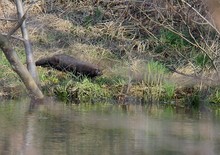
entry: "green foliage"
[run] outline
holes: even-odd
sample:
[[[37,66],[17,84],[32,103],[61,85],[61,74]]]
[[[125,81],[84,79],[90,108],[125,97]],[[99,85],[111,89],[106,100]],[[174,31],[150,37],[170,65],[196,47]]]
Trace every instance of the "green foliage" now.
[[[20,81],[17,75],[12,69],[10,64],[3,53],[4,52],[0,52],[0,82],[2,82],[4,83],[0,83],[1,84],[5,85],[14,84],[12,85],[16,84],[15,85],[19,83],[20,83]]]
[[[156,46],[154,51],[157,53],[162,53],[166,47],[164,46],[166,45],[160,45]]]
[[[162,97],[162,93],[164,85],[164,81],[166,74],[167,76],[168,71],[166,67],[160,63],[156,61],[149,61],[146,65],[146,71],[144,75],[143,86],[144,90],[143,91],[143,97],[145,101],[152,100],[158,100]],[[167,86],[166,85],[165,89],[169,89],[170,93],[167,95],[171,95],[171,93],[173,90]]]
[[[191,94],[190,95],[188,98],[188,100],[189,106],[195,109],[198,109],[200,105],[200,100],[201,102],[200,98],[201,98],[199,91],[196,91]]]
[[[59,77],[59,72],[53,69],[48,70],[48,68],[44,68],[38,67],[38,73],[42,88],[42,90],[45,94],[49,95],[53,95],[55,88],[59,85],[61,85],[60,80],[61,79],[63,79],[64,82],[66,79],[66,77]]]
[[[173,97],[175,93],[175,88],[176,88],[175,84],[166,82],[167,83],[163,84],[164,94],[164,98],[168,100],[171,100]]]
[[[216,89],[211,97],[210,101],[216,104],[219,104],[220,102],[220,92],[217,88],[217,91]]]
[[[61,84],[57,85],[54,89],[54,93],[55,93],[57,98],[65,102],[71,102],[72,100],[72,96],[75,96],[73,95],[77,92],[76,91],[72,91],[72,89],[71,89],[73,86],[73,82],[72,80],[68,81],[66,80]]]
[[[82,82],[77,82],[75,87],[77,88],[78,93],[78,97],[80,101],[91,101],[93,99],[103,99],[109,97],[109,93],[99,85],[94,83],[89,79],[88,78],[84,78]]]
[[[95,81],[97,84],[102,85],[121,85],[126,84],[126,79],[120,76],[112,76],[110,77],[102,76],[97,78],[96,77]]]
[[[47,69],[41,68],[37,71],[39,71],[39,77],[41,82],[45,85],[50,84],[48,85],[53,84],[57,84],[59,81],[59,79],[57,75],[57,71],[53,70],[47,71]]]
[[[151,86],[157,85],[161,85],[162,81],[163,82],[165,74],[169,73],[168,72],[167,68],[162,64],[156,61],[149,61],[146,65],[146,72],[144,74],[144,83]]]
[[[161,41],[167,44],[177,47],[188,46],[190,45],[189,42],[184,39],[180,36],[181,34],[182,36],[181,32],[180,35],[168,30],[162,29],[160,32],[161,37]],[[186,37],[189,41],[190,39],[188,32],[184,32],[184,31],[182,32],[185,38]]]
[[[56,94],[57,98],[63,101],[68,102],[76,101],[76,100],[84,102],[92,101],[101,99],[105,99],[109,97],[110,97],[110,93],[104,88],[99,85],[100,84],[94,83],[91,81],[92,80],[85,77],[81,77],[83,78],[76,80],[70,79],[68,78],[62,81],[60,81],[60,83],[56,85],[54,89],[54,93]]]
[[[103,16],[103,12],[100,7],[95,7],[94,11],[93,9],[93,14],[91,14],[85,17],[84,20],[83,25],[86,26],[93,25],[101,20]]]
[[[3,66],[10,66],[10,65],[5,56],[3,52],[0,52],[0,65]]]
[[[201,67],[202,68],[206,66],[210,61],[210,60],[206,54],[201,54],[203,53],[199,54],[198,54],[195,60],[196,64],[197,65]]]

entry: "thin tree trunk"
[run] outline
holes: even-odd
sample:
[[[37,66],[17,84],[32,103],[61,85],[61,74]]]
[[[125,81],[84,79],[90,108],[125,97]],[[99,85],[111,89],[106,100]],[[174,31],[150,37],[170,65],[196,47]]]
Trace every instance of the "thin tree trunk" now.
[[[19,58],[17,54],[11,47],[9,43],[8,38],[0,34],[0,47],[4,53],[7,59],[10,63],[12,67],[12,68],[19,76],[25,85],[30,94],[30,96],[34,99],[42,99],[44,97],[41,91],[32,77],[25,66],[19,61]]]
[[[27,68],[33,78],[38,85],[39,85],[39,80],[38,75],[35,64],[34,60],[33,55],[32,47],[30,43],[27,29],[26,23],[25,21],[27,20],[24,20],[21,26],[21,29],[22,35],[24,39],[24,43],[26,55],[26,58]],[[21,19],[24,14],[23,5],[22,0],[15,0],[15,2],[17,10],[18,18]]]

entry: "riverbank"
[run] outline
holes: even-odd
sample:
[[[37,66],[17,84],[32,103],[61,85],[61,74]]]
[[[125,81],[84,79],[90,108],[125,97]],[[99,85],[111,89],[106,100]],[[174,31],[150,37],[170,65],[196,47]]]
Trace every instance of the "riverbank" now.
[[[181,3],[177,3],[173,4],[161,1],[156,4],[150,1],[146,2],[109,2],[101,1],[97,2],[89,1],[70,2],[66,3],[62,1],[56,1],[54,2],[37,2],[33,7],[29,13],[27,21],[34,52],[35,60],[56,54],[65,53],[83,61],[89,62],[98,66],[103,72],[102,76],[92,80],[86,77],[74,77],[73,75],[60,72],[53,69],[47,69],[38,67],[39,74],[43,90],[45,94],[55,96],[60,99],[67,102],[78,102],[114,99],[121,103],[125,103],[133,99],[137,100],[143,103],[165,103],[180,104],[185,107],[185,103],[197,106],[202,100],[218,104],[220,100],[220,95],[218,87],[218,46],[219,42],[218,35],[215,30],[208,25],[199,25],[203,20],[199,15],[186,5]],[[11,68],[1,53],[0,80],[0,84],[3,89],[11,85],[15,87],[22,85],[16,75],[8,68]],[[10,40],[25,64],[24,50],[21,42],[14,40]],[[201,11],[202,15],[207,16],[208,13],[205,5],[201,4],[194,8]],[[0,29],[4,32],[12,27],[11,22],[3,23]],[[3,10],[7,15],[12,16],[12,9],[6,9],[14,5],[8,3]],[[0,95],[5,96],[12,93],[1,90]],[[190,13],[190,18],[185,12]],[[26,6],[30,5],[26,2]],[[16,97],[20,95],[12,95]]]

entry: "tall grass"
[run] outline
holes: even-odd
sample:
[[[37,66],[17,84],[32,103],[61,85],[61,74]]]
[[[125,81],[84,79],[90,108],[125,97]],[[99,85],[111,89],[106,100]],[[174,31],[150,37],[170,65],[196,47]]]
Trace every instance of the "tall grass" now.
[[[156,61],[150,61],[145,65],[146,69],[144,75],[144,80],[143,78],[142,84],[144,88],[143,93],[143,97],[145,101],[158,101],[162,96],[163,91],[164,87],[164,85],[166,89],[167,87],[167,84],[165,85],[166,79],[166,77],[168,73],[168,71],[165,66]]]

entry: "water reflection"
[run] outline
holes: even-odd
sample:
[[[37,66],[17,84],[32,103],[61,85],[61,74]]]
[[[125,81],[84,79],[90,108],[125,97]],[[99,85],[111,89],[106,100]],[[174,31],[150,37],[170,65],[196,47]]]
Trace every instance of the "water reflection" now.
[[[0,103],[0,154],[38,155],[45,154],[62,155],[66,154],[93,155],[110,155],[119,154],[134,155],[163,154],[176,155],[180,154],[193,155],[217,155],[220,150],[220,132],[219,134],[220,124],[219,117],[215,114],[211,113],[202,118],[200,113],[192,114],[188,114],[183,111],[175,110],[171,108],[160,109],[153,107],[150,110],[145,107],[132,105],[128,106],[105,104],[94,104],[68,105],[51,100],[47,100],[45,104],[30,104],[28,100],[23,100],[15,102]]]

